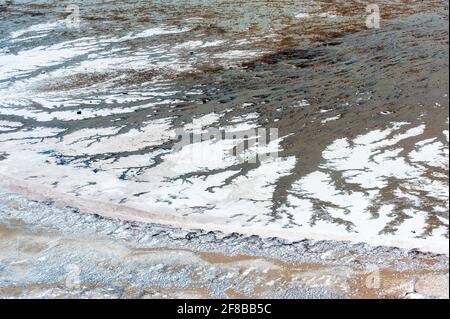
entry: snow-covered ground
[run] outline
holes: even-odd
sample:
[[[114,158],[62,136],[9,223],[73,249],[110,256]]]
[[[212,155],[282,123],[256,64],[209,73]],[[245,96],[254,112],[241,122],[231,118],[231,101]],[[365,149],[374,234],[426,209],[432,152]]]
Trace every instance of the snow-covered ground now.
[[[65,27],[62,21],[40,23],[9,32],[2,41],[0,52],[0,187],[80,207],[84,210],[121,218],[163,223],[183,227],[280,237],[293,240],[308,239],[344,240],[448,253],[448,128],[433,135],[428,134],[435,124],[420,120],[419,113],[414,121],[387,120],[383,127],[366,131],[355,136],[337,137],[323,148],[320,159],[313,170],[303,175],[296,173],[307,154],[289,154],[292,136],[301,133],[302,127],[265,141],[262,127],[267,114],[254,110],[228,118],[234,108],[220,109],[213,102],[202,112],[195,113],[204,105],[198,97],[206,94],[202,87],[180,88],[180,81],[186,80],[191,73],[201,72],[201,61],[215,61],[214,67],[220,69],[236,68],[269,52],[260,48],[250,49],[253,37],[233,38],[196,34],[194,39],[189,38],[196,29],[191,25],[162,25],[96,36],[82,35],[74,39],[57,38]],[[330,125],[346,125],[346,117],[323,107],[317,126],[324,130]],[[278,193],[281,181],[292,176],[284,202],[279,203]],[[293,112],[315,107],[314,103],[299,96]],[[180,132],[193,133],[193,143],[177,144]],[[245,139],[250,145],[240,158],[233,154],[233,149],[242,145]],[[313,18],[337,19],[337,15],[331,11]],[[299,20],[311,19],[309,13],[298,13]],[[268,32],[263,39],[275,39],[278,35]],[[240,103],[239,108],[252,107],[253,103]],[[236,98],[222,91],[225,100]],[[218,133],[213,140],[209,136],[211,132]],[[436,107],[433,100],[426,108]]]

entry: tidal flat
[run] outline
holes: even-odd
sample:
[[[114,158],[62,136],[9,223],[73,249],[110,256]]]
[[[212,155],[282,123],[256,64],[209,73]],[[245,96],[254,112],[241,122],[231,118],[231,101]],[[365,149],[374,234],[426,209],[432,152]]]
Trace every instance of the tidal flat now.
[[[70,1],[44,1],[0,1],[0,290],[0,297],[98,297],[313,298],[448,298],[449,209],[448,158],[449,119],[448,78],[448,1],[378,1],[379,25],[373,28],[367,25],[369,1],[233,1],[221,0],[183,1]]]

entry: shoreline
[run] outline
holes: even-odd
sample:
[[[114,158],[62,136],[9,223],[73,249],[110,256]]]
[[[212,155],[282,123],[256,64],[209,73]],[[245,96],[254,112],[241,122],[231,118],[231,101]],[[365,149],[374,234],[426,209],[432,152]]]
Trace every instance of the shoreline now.
[[[385,238],[378,236],[369,238],[353,234],[334,236],[329,234],[309,233],[300,233],[296,230],[283,229],[285,230],[265,228],[247,228],[234,225],[214,224],[202,219],[202,215],[185,217],[168,212],[153,213],[120,205],[110,204],[99,201],[82,199],[65,194],[59,193],[43,185],[35,185],[31,183],[20,181],[0,173],[1,178],[0,189],[8,192],[20,194],[31,200],[52,202],[58,208],[72,207],[83,213],[98,215],[107,218],[116,218],[123,221],[163,225],[172,228],[179,228],[187,230],[199,230],[212,232],[237,233],[249,236],[259,236],[263,238],[270,238],[274,237],[293,242],[302,240],[347,242],[351,244],[359,244],[366,243],[372,247],[383,246],[408,250],[418,250],[427,253],[444,254],[448,256],[449,252],[449,242],[439,239],[430,243],[430,240],[424,239],[413,240],[409,239],[404,240],[397,238]]]
[[[32,201],[20,195],[0,192],[0,227],[2,252],[0,260],[5,278],[0,282],[0,298],[18,297],[59,298],[65,297],[122,298],[208,298],[212,297],[231,298],[377,298],[448,298],[448,256],[386,247],[372,247],[366,244],[351,244],[343,242],[306,240],[295,242],[290,242],[277,238],[264,238],[233,233],[190,231],[159,225],[123,221],[82,213],[73,208],[56,208],[50,203]],[[67,272],[72,273],[68,266],[77,268],[81,278],[79,287],[67,287]],[[378,276],[379,286],[367,287],[368,283],[374,275]],[[447,293],[441,285],[447,281]],[[17,276],[14,271],[18,271],[23,275]],[[112,263],[116,266],[105,266]]]

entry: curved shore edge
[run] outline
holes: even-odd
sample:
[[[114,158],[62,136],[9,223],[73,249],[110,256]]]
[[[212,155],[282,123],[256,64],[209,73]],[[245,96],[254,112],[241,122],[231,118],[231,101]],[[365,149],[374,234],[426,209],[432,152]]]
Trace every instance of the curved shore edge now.
[[[52,201],[33,201],[22,195],[0,192],[0,298],[230,298],[268,298],[297,299],[324,298],[329,299],[360,298],[439,298],[448,299],[448,276],[449,260],[447,255],[382,246],[375,247],[368,244],[326,240],[308,240],[290,241],[275,237],[270,238],[217,231],[190,230],[168,226],[109,218],[94,214],[81,213],[76,207],[57,208]]]
[[[7,192],[20,194],[31,200],[43,202],[51,201],[52,205],[59,208],[71,207],[82,213],[93,214],[108,218],[118,219],[124,221],[163,225],[172,228],[179,228],[185,230],[199,230],[207,232],[221,232],[231,234],[237,233],[248,236],[258,236],[262,238],[277,238],[293,242],[305,240],[320,241],[335,241],[356,244],[367,244],[373,247],[382,246],[418,251],[429,253],[449,255],[449,240],[413,239],[404,240],[400,238],[372,237],[368,238],[362,234],[350,234],[346,236],[334,236],[329,234],[315,233],[303,233],[293,229],[275,229],[271,227],[261,228],[248,228],[235,225],[216,224],[204,219],[201,215],[184,217],[168,212],[148,212],[120,205],[106,203],[92,199],[84,199],[69,195],[55,192],[54,190],[44,186],[18,180],[3,173],[0,176],[0,190]]]

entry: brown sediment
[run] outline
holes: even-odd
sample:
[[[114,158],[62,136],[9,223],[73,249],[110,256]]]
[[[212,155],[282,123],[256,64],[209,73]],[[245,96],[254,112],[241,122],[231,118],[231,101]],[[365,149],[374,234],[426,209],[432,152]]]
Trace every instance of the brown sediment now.
[[[196,36],[215,36],[232,42],[244,39],[253,38],[252,42],[241,48],[271,52],[265,57],[258,57],[253,61],[249,57],[250,63],[258,61],[274,62],[273,58],[274,54],[281,53],[299,47],[314,47],[346,35],[365,30],[366,4],[356,1],[318,1],[318,10],[311,13],[315,14],[330,11],[335,12],[341,18],[329,20],[317,17],[306,19],[294,19],[291,12],[279,12],[279,19],[283,22],[281,27],[269,29],[269,33],[273,33],[276,37],[270,40],[266,39],[267,30],[261,30],[253,24],[249,27],[242,30],[235,30],[218,25],[219,21],[240,21],[244,12],[230,10],[226,15],[219,10],[223,9],[228,12],[226,3],[220,3],[215,6],[198,5],[190,7],[189,12],[172,4],[157,3],[144,6],[140,5],[129,8],[124,13],[122,9],[99,9],[96,15],[89,15],[82,18],[90,22],[94,22],[91,27],[103,30],[106,26],[96,21],[105,19],[113,21],[123,27],[136,23],[151,24],[159,21],[154,16],[154,12],[163,15],[165,20],[177,25],[183,25],[183,21],[189,18],[202,18],[204,21],[193,24],[189,32],[189,38]],[[406,16],[416,13],[423,13],[428,11],[438,12],[438,8],[446,6],[445,1],[430,1],[425,3],[421,1],[408,1],[404,0],[397,4],[386,2],[380,3],[383,24],[402,16]],[[68,89],[87,86],[110,78],[94,75],[80,75],[80,79],[70,79],[67,84],[50,86],[48,90]],[[223,66],[216,62],[210,61],[206,67],[202,67],[202,62],[196,71],[186,73],[188,78],[197,78],[202,73],[218,73],[223,71]],[[136,74],[136,79],[132,76],[128,79],[130,85],[143,83],[150,76]],[[129,49],[146,47],[138,41],[129,41]],[[278,5],[271,1],[263,1],[258,5],[272,8]],[[169,35],[163,41],[170,43],[170,38],[177,39],[185,37],[187,35]],[[285,5],[293,5],[293,1],[287,1]],[[126,80],[118,83],[117,85],[127,84]],[[165,75],[169,78],[173,77],[170,72]],[[246,1],[239,1],[232,4],[246,3]],[[305,67],[309,64],[302,64],[301,67]],[[180,75],[181,80],[184,75]]]
[[[0,224],[0,234],[2,238],[7,238],[12,237],[18,233],[15,230]]]
[[[120,86],[142,84],[160,76],[176,80],[180,87],[187,87],[191,84],[203,84],[225,90],[224,96],[233,98],[228,102],[215,92],[206,97],[214,100],[203,107],[209,110],[230,110],[229,117],[256,110],[261,114],[260,125],[273,125],[277,116],[281,135],[291,134],[283,143],[283,156],[294,156],[300,160],[291,175],[280,179],[273,197],[275,203],[274,211],[286,202],[288,191],[294,181],[315,170],[321,162],[323,149],[336,139],[342,137],[353,138],[367,130],[383,128],[392,121],[408,121],[412,126],[427,123],[427,131],[419,138],[434,137],[441,133],[448,113],[448,99],[442,99],[442,93],[448,92],[447,72],[443,71],[446,64],[431,55],[408,56],[400,61],[410,66],[398,68],[395,61],[382,62],[389,58],[389,38],[375,37],[372,44],[359,47],[339,46],[341,37],[366,30],[364,22],[365,7],[357,1],[322,3],[322,10],[334,11],[347,20],[327,23],[317,18],[296,22],[287,16],[282,19],[284,24],[293,24],[274,31],[279,37],[273,41],[261,38],[241,48],[246,49],[265,50],[272,52],[242,64],[244,69],[229,70],[211,61],[195,64],[196,71],[176,73],[164,70],[124,71],[130,78],[111,81]],[[413,291],[401,287],[431,275],[442,275],[425,270],[399,272],[389,268],[379,271],[384,283],[380,289],[370,289],[362,287],[367,276],[359,270],[342,266],[351,275],[350,288],[342,286],[342,280],[327,282],[329,278],[341,273],[342,268],[328,265],[303,263],[289,264],[266,258],[235,256],[177,250],[183,253],[195,254],[211,265],[222,267],[239,264],[239,262],[264,261],[279,267],[259,275],[272,285],[260,285],[250,294],[244,294],[237,288],[225,290],[231,296],[262,297],[274,287],[288,287],[288,283],[298,281],[300,285],[315,285],[324,286],[351,297],[373,298],[377,297],[400,298]],[[69,196],[62,196],[57,199],[57,205],[81,207],[84,212],[98,209],[106,215],[140,221],[161,221],[170,225],[187,226],[191,220],[174,215],[128,209],[123,206],[93,201],[89,203]],[[261,36],[264,32],[254,24],[242,31],[229,30],[209,20],[207,24],[196,24],[189,34],[169,36],[166,40],[171,43],[203,34],[219,36],[231,41]],[[395,5],[382,7],[382,23],[418,12],[440,12],[437,7],[446,5],[441,1],[404,1]],[[54,91],[82,88],[112,79],[118,74],[81,74],[46,88]],[[413,205],[396,200],[395,191],[403,181],[389,179],[389,185],[381,191],[380,203],[396,203],[396,218],[386,227],[385,232],[391,232],[407,217],[400,211]],[[433,208],[440,200],[428,200],[424,194],[420,194],[424,201],[421,208],[428,213],[426,232],[430,233],[436,226],[445,226],[436,216],[448,217],[448,211],[436,213]],[[375,91],[375,102],[368,102],[364,105],[354,104],[351,109],[343,107],[340,102],[351,101],[358,86],[369,91]],[[50,189],[39,189],[36,196],[37,185],[11,182],[13,188],[36,197],[60,196]],[[144,15],[151,11],[148,7],[124,15],[119,11],[110,12],[106,18],[125,27],[133,21],[135,12]],[[431,49],[448,41],[448,34],[440,30],[429,37]],[[173,15],[168,21],[181,24],[185,16],[184,10],[175,11],[169,6],[158,11]],[[358,186],[345,182],[339,174],[333,174],[333,181],[347,191],[362,191]],[[367,63],[363,66],[336,71],[333,67],[352,62],[353,58]],[[418,38],[415,33],[406,30],[404,34],[406,40],[397,44],[406,50],[412,46],[408,41]],[[290,109],[291,104],[304,97],[312,104],[304,109]],[[398,144],[405,152],[413,149],[417,140],[409,139]],[[321,125],[320,120],[326,116],[341,115],[339,122]],[[442,108],[438,110],[424,106],[431,98],[442,101]],[[136,248],[129,254],[139,258],[156,251]],[[24,253],[38,253],[41,246],[22,245]],[[223,18],[216,12],[203,12],[203,17],[210,20]],[[130,50],[145,48],[140,40],[129,42]],[[255,103],[244,112],[238,105],[249,100]],[[426,174],[443,173],[448,175],[448,169],[433,169]],[[11,236],[15,235],[14,231],[0,227],[0,232]],[[322,115],[318,110],[330,106],[333,112]],[[317,218],[329,217],[325,209],[317,213]],[[377,31],[361,33],[360,37],[378,35]],[[386,110],[393,114],[386,119],[378,113]],[[138,16],[136,21],[155,22],[151,19]],[[190,13],[193,17],[202,15],[198,8]],[[204,221],[200,215],[195,225],[202,226]],[[423,263],[433,265],[433,259],[422,259]],[[104,19],[99,16],[88,16],[86,20]],[[338,52],[321,52],[337,46]],[[280,113],[273,111],[280,106],[287,109]],[[171,250],[162,248],[157,252],[169,254]],[[375,51],[376,56],[365,54],[370,50]],[[201,276],[193,276],[194,281],[199,282]],[[426,113],[423,117],[417,118],[422,112]],[[336,218],[335,223],[345,223]],[[425,284],[420,289],[428,289]],[[96,28],[105,28],[99,24]]]
[[[43,86],[42,91],[59,91],[75,89],[84,88],[112,79],[117,76],[115,72],[113,73],[108,73],[81,73],[61,79],[59,82]]]
[[[225,289],[224,292],[229,298],[236,299],[247,299],[249,298],[248,295],[247,295],[243,293],[238,291],[231,287],[229,287]]]
[[[205,252],[200,252],[198,253],[201,258],[209,263],[214,264],[231,263],[233,262],[246,261],[254,259],[254,257],[242,255],[231,256],[227,256],[222,254],[217,253]]]
[[[289,283],[295,283],[302,287],[313,288],[325,287],[343,296],[358,299],[377,299],[381,298],[398,299],[404,298],[413,293],[421,293],[427,295],[432,295],[433,288],[422,283],[428,278],[439,278],[444,281],[441,287],[437,287],[434,291],[435,296],[441,298],[445,298],[448,293],[445,289],[445,282],[449,283],[447,276],[449,270],[435,271],[424,269],[418,269],[411,271],[397,271],[391,268],[377,269],[360,269],[342,265],[335,265],[299,263],[290,263],[275,261],[279,268],[269,270],[264,276],[263,284],[257,286],[250,294],[239,291],[235,288],[229,288],[225,291],[231,298],[264,298],[269,291],[279,289]],[[417,288],[417,282],[422,282],[421,286]]]
[[[415,267],[414,270],[396,270],[392,267],[369,268],[350,266],[335,260],[331,263],[291,262],[259,256],[229,255],[185,249],[149,248],[139,247],[127,242],[98,236],[68,235],[63,232],[50,232],[43,230],[38,235],[28,230],[29,226],[23,223],[12,226],[1,225],[0,245],[6,248],[2,250],[2,257],[9,261],[8,269],[22,274],[30,284],[17,284],[3,285],[0,289],[0,297],[27,297],[76,298],[81,296],[107,298],[213,298],[214,294],[209,286],[217,280],[223,280],[219,274],[226,274],[229,284],[223,288],[223,293],[231,298],[270,298],[277,292],[298,288],[307,290],[323,288],[349,298],[404,298],[413,293],[439,298],[448,298],[448,269],[435,270]],[[32,272],[28,272],[34,262],[45,257],[48,264],[53,252],[60,256],[68,254],[90,259],[98,259],[97,270],[112,274],[126,263],[132,261],[137,263],[142,270],[157,265],[163,266],[164,274],[172,273],[176,278],[188,265],[195,268],[188,276],[189,285],[182,287],[153,285],[137,287],[123,279],[113,283],[82,281],[78,287],[68,287],[64,281],[55,281],[51,283],[34,283]],[[432,258],[422,258],[425,263],[432,265]],[[172,260],[171,256],[179,256],[181,263]],[[397,262],[416,263],[411,259],[405,259]],[[23,247],[18,250],[19,255],[12,254],[18,246]],[[198,261],[190,259],[192,255],[199,257]],[[363,263],[365,256],[361,255],[359,258]],[[87,271],[80,265],[83,275]],[[147,258],[155,254],[158,258]],[[209,279],[205,281],[205,273]],[[9,235],[3,236],[6,231]]]
[[[424,285],[417,287],[417,282],[423,282],[428,277],[434,280],[436,276],[445,281],[448,270],[435,271],[427,269],[421,269],[397,271],[392,268],[374,269],[355,268],[344,265],[331,265],[316,263],[287,262],[271,258],[240,255],[230,256],[217,253],[194,252],[211,265],[232,265],[244,261],[250,265],[254,262],[265,261],[273,265],[274,268],[257,274],[264,277],[263,284],[256,287],[252,293],[244,293],[235,288],[229,287],[224,291],[229,297],[238,299],[267,297],[267,293],[273,289],[279,289],[281,284],[296,283],[304,287],[325,287],[347,297],[359,299],[369,299],[388,298],[395,299],[404,298],[411,293],[430,293],[434,288]],[[435,288],[436,297],[445,298],[446,294],[444,287]],[[429,258],[420,258],[423,263],[430,265],[436,264],[436,260]],[[411,259],[402,259],[397,262],[410,263]],[[158,249],[162,253],[165,249]]]
[[[156,77],[162,74],[164,72],[161,70],[150,69],[148,70],[124,70],[123,74],[124,74],[128,75],[126,79],[122,79],[118,78],[114,80],[114,84],[118,86],[123,86],[127,85],[128,86],[137,85],[148,82],[152,80]]]
[[[167,298],[194,299],[210,299],[214,297],[211,292],[204,288],[162,288],[156,287],[152,289],[145,289],[141,294],[142,298],[154,298],[155,290],[158,294],[157,297],[161,298],[161,295],[166,295],[163,297]]]
[[[213,73],[220,72],[224,70],[224,67],[219,65],[212,65],[204,63],[200,64],[195,67],[202,73]]]
[[[369,279],[367,274],[361,276],[349,281],[352,293],[351,298],[377,299],[381,298],[386,299],[397,299],[406,298],[412,293],[433,295],[437,298],[447,298],[448,292],[448,271],[435,272],[423,269],[411,271],[397,272],[390,269],[384,269],[379,271],[379,288],[369,288],[377,284],[373,278],[373,273]],[[442,283],[434,287],[424,284],[424,281],[437,279]]]

